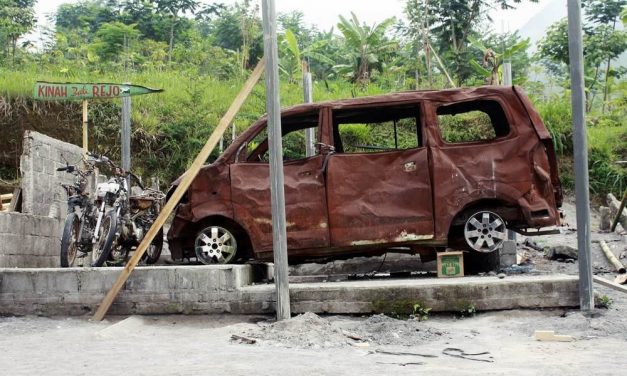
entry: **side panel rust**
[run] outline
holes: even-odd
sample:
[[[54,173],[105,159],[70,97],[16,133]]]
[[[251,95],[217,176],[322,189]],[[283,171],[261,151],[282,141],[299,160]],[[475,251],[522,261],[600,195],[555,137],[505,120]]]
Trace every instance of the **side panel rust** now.
[[[329,231],[324,180],[322,172],[323,156],[315,156],[302,160],[285,162],[284,166],[285,188],[285,201],[287,225],[287,241],[289,249],[329,247]],[[269,165],[265,163],[237,163],[230,165],[234,214],[235,220],[246,229],[251,239],[254,251],[259,252],[267,251],[272,249],[272,226],[269,181]]]
[[[436,111],[437,106],[452,102],[429,102],[426,113],[433,167],[436,239],[446,239],[451,224],[456,215],[468,206],[481,202],[491,202],[498,206],[519,206],[527,225],[534,227],[552,226],[559,223],[550,176],[551,171],[544,147],[521,103],[512,91],[497,96],[485,96],[481,99],[492,100],[501,103],[510,126],[510,133],[506,136],[489,141],[449,144],[442,141]]]
[[[431,199],[431,187],[426,147],[395,152],[331,155],[328,160],[327,175],[327,192],[331,233],[331,242],[334,247],[411,242],[433,238],[433,211]]]

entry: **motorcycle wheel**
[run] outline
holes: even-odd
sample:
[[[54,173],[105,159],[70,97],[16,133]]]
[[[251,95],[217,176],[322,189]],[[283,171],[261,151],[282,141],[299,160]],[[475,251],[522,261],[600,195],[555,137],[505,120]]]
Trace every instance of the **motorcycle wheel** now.
[[[61,242],[60,257],[60,263],[61,267],[69,267],[73,266],[76,259],[76,257],[80,240],[80,222],[77,213],[69,213],[66,218]]]
[[[108,259],[111,251],[117,228],[117,216],[115,210],[111,210],[105,214],[103,218],[99,229],[97,242],[93,245],[92,254],[92,267],[101,267]]]
[[[160,229],[155,237],[142,257],[146,264],[150,265],[154,264],[159,260],[161,253],[163,245],[163,229]]]

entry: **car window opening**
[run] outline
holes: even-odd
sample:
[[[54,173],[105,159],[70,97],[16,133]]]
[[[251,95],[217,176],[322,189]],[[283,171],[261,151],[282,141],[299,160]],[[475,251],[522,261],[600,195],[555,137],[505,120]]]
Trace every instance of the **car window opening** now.
[[[366,109],[360,109],[341,110],[334,113],[334,125],[333,129],[336,151],[346,153],[368,153],[410,149],[422,146],[422,139],[419,125],[419,107],[415,104],[402,106],[370,108]]]
[[[281,118],[283,157],[284,161],[296,160],[306,158],[305,132],[308,129],[314,128],[314,133],[317,138],[317,131],[319,118],[318,111],[296,116],[285,116]],[[246,160],[250,162],[269,162],[268,132],[266,124],[247,144],[247,156]]]
[[[444,105],[437,108],[438,123],[440,128],[442,139],[447,143],[462,143],[487,141],[505,137],[510,134],[510,126],[504,111],[500,104],[496,101],[492,100],[481,100],[477,101],[463,102],[448,105]]]

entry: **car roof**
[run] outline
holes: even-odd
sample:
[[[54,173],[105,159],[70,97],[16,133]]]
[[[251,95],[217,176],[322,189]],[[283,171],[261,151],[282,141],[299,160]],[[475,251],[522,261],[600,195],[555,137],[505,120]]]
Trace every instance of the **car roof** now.
[[[288,115],[308,112],[322,108],[342,109],[342,108],[377,105],[399,104],[423,100],[443,102],[450,102],[476,99],[496,94],[513,93],[513,86],[480,86],[482,87],[464,88],[459,88],[439,90],[420,90],[400,92],[373,96],[369,96],[347,99],[332,100],[308,104],[301,104],[285,108],[281,111],[283,115]]]

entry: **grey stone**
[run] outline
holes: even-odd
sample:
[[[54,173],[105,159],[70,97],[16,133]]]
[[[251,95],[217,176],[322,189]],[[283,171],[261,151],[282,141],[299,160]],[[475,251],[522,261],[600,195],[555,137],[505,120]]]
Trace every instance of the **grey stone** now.
[[[610,208],[603,206],[602,205],[599,209],[600,217],[600,222],[599,229],[602,231],[609,231],[611,226],[612,217]]]
[[[563,259],[578,259],[578,250],[572,247],[564,245],[557,245],[559,246],[554,246],[549,249],[546,255],[546,257],[552,260]]]
[[[508,267],[517,263],[517,251],[516,242],[511,240],[503,241],[503,245],[499,251],[499,259],[500,269],[504,269]]]

